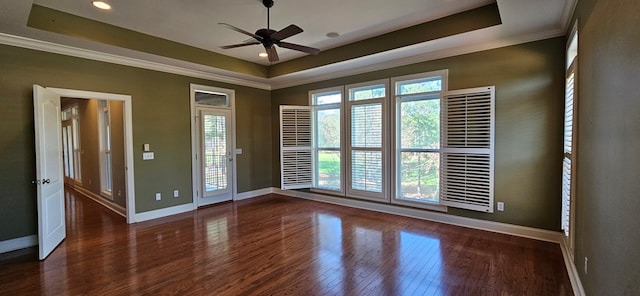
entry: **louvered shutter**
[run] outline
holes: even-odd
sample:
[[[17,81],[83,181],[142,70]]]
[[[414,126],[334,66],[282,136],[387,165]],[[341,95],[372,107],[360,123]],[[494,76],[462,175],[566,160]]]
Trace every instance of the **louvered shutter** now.
[[[495,86],[475,88],[447,92],[443,98],[442,107],[442,127],[441,168],[441,203],[448,206],[493,213],[494,157],[495,103]]]
[[[564,133],[563,150],[564,150],[562,178],[562,209],[561,218],[562,228],[566,236],[569,236],[571,220],[572,185],[572,174],[573,144],[573,130],[574,108],[574,79],[575,75],[572,71],[566,79],[565,102],[564,125]]]
[[[280,106],[280,148],[281,170],[281,189],[291,189],[310,188],[312,185],[312,169],[311,130],[311,112],[310,107],[304,106]]]

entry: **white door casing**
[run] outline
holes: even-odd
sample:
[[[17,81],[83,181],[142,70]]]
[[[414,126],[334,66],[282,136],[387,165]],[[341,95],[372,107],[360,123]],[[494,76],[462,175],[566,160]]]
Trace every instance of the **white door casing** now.
[[[236,149],[235,118],[235,90],[196,84],[190,84],[191,125],[192,153],[192,185],[193,209],[210,204],[235,199],[237,194],[237,168],[236,155],[242,154],[241,149]],[[205,194],[203,182],[203,164],[202,160],[203,156],[202,129],[202,116],[203,112],[215,112],[217,111],[223,112],[226,117],[227,146],[228,168],[227,173],[228,189],[224,193],[213,196]],[[197,100],[198,95],[204,94],[213,94],[217,99],[211,102]],[[203,198],[208,195],[210,198]]]
[[[62,159],[60,96],[55,93],[40,86],[34,84],[34,107],[36,170],[36,178],[34,182],[37,186],[38,231],[39,253],[39,259],[43,261],[66,237],[65,224],[64,177]]]

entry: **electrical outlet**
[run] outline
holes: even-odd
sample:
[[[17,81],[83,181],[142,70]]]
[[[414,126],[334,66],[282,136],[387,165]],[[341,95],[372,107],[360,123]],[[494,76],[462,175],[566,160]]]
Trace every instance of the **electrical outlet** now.
[[[504,202],[498,202],[497,205],[497,210],[500,211],[504,211]]]
[[[587,274],[588,274],[588,257],[584,257],[584,273]]]
[[[174,190],[173,193],[173,197],[175,198],[179,197],[179,190]]]
[[[156,193],[155,196],[156,201],[160,201],[161,199],[161,193]]]

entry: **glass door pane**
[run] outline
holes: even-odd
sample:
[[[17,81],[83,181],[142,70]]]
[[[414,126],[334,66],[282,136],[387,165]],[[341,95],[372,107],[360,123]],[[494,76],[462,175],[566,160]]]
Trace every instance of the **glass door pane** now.
[[[228,115],[223,113],[214,112],[208,113],[203,112],[202,121],[202,176],[203,196],[206,197],[217,195],[229,192],[230,174],[231,152],[229,148],[229,136]]]

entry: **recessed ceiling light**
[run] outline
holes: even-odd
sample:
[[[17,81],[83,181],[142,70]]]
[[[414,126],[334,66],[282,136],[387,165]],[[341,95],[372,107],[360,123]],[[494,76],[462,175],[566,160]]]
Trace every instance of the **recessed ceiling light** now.
[[[339,37],[339,33],[335,32],[330,32],[326,34],[327,37],[332,38]]]
[[[264,57],[262,58],[267,57],[268,57],[268,54],[263,52],[262,52],[258,54],[259,56],[260,57]]]
[[[92,1],[92,5],[96,7],[97,8],[104,10],[109,10],[111,9],[111,5],[103,1]]]

